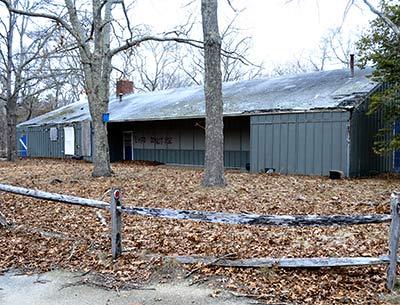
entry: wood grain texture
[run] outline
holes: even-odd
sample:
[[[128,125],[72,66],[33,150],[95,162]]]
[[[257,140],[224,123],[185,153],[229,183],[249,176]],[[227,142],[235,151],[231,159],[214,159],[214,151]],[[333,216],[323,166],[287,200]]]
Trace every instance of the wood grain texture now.
[[[333,226],[352,225],[390,222],[391,216],[386,214],[370,215],[329,215],[325,216],[313,215],[273,215],[241,214],[236,214],[217,212],[186,210],[162,209],[156,208],[134,207],[122,207],[121,212],[133,215],[137,215],[161,218],[188,220],[205,222],[231,224],[265,226]]]
[[[230,259],[207,256],[168,256],[163,258],[176,260],[178,262],[184,264],[196,264],[200,263],[215,266],[232,267],[255,268],[264,267],[297,268],[310,268],[333,267],[365,266],[383,264],[389,264],[389,257],[383,255],[378,257],[327,257],[305,258],[265,258],[243,259]]]
[[[391,222],[389,236],[389,257],[390,261],[389,266],[387,272],[387,288],[392,291],[396,282],[397,264],[397,255],[399,243],[400,220],[399,211],[399,194],[392,194],[391,199]]]
[[[2,184],[0,184],[0,191],[17,194],[34,198],[65,203],[69,204],[82,206],[103,209],[109,209],[109,204],[105,202],[97,200],[89,199],[73,196],[47,192],[20,187]]]

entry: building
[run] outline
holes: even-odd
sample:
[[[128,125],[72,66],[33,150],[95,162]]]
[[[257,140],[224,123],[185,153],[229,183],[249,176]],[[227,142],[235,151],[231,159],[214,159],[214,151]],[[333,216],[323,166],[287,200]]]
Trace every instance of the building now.
[[[342,171],[346,176],[357,176],[390,171],[393,167],[393,156],[380,157],[372,152],[374,136],[382,124],[379,114],[368,116],[367,111],[370,95],[377,90],[381,90],[382,86],[369,80],[370,69],[355,71],[354,76],[347,69],[225,83],[223,87],[224,115],[224,161],[227,168],[248,168],[254,172],[275,171],[281,173],[316,175],[328,175],[330,170]],[[125,94],[123,88],[131,85],[122,80],[117,96],[110,98],[108,130],[111,161],[128,160],[152,160],[170,164],[193,165],[202,166],[204,161],[204,139],[205,111],[203,86],[172,89],[155,92]],[[47,157],[62,158],[72,156],[90,159],[92,150],[92,133],[87,102],[82,101],[61,108],[18,125],[21,155],[32,157]]]

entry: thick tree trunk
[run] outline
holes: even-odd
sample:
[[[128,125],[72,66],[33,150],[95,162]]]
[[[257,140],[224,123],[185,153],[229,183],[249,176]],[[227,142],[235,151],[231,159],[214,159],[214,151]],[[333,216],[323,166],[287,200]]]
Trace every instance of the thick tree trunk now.
[[[103,83],[100,77],[95,77],[100,74],[91,72],[93,74],[88,78],[86,75],[86,79],[98,81],[87,81],[87,90],[92,121],[92,126],[94,134],[93,141],[94,139],[93,164],[94,166],[92,174],[95,177],[103,177],[111,175],[111,171],[109,153],[109,147],[106,123],[103,122],[103,113],[108,112],[108,96],[106,96],[107,89],[105,87],[110,85],[106,83]]]
[[[92,52],[90,49],[78,16],[74,2],[70,0],[64,0],[68,11],[70,21],[80,44],[79,50],[85,76],[85,84],[92,121],[92,126],[94,135],[93,139],[94,141],[93,162],[94,168],[92,174],[95,177],[99,177],[110,176],[112,172],[110,165],[109,148],[106,123],[103,122],[103,114],[108,112],[109,84],[111,69],[111,57],[107,55],[110,48],[111,15],[112,1],[107,1],[93,0],[93,32],[91,33],[94,45],[94,49]],[[102,18],[101,10],[104,4],[105,6],[104,21]]]
[[[205,162],[205,167],[203,181],[204,186],[225,186],[223,151],[223,113],[222,90],[221,59],[221,40],[218,27],[217,10],[217,0],[202,0],[202,16],[204,43],[204,60],[205,66],[204,85],[206,108]]]
[[[93,112],[92,113],[92,122],[94,133],[94,142],[93,163],[94,167],[92,173],[93,177],[100,177],[111,176],[111,171],[109,155],[109,148],[107,132],[106,126],[102,119],[102,114],[107,111],[103,112],[100,108]]]

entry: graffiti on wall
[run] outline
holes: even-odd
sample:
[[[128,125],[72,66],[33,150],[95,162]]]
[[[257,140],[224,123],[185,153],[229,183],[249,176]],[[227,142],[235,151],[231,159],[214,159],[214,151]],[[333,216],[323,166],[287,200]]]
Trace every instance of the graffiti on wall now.
[[[149,143],[159,145],[165,145],[172,144],[173,142],[172,137],[153,137],[155,136],[149,137],[142,136],[140,137],[136,137],[134,134],[133,139],[134,143],[137,144],[142,144]]]

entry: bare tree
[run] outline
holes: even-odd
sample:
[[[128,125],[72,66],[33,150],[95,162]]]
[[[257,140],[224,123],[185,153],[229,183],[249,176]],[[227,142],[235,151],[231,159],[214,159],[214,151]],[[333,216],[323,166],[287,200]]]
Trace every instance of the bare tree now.
[[[2,81],[5,86],[5,93],[0,97],[5,103],[5,115],[7,123],[6,134],[7,159],[14,162],[17,158],[17,143],[16,134],[17,112],[17,103],[23,92],[25,93],[24,97],[28,99],[39,94],[47,89],[38,85],[45,77],[42,73],[42,69],[47,59],[48,51],[45,46],[55,35],[56,27],[51,27],[44,30],[33,31],[29,29],[27,16],[20,16],[10,11],[8,17],[0,20],[0,66]],[[28,1],[14,0],[13,5],[17,6],[19,5],[29,9],[35,6]]]
[[[291,61],[277,66],[272,69],[272,75],[282,75],[302,73],[321,71],[325,71],[327,67],[340,66],[338,67],[348,68],[350,55],[353,51],[355,47],[355,43],[359,38],[359,34],[352,34],[348,37],[343,36],[340,28],[330,29],[322,36],[318,45],[316,48],[302,54]]]
[[[140,91],[153,91],[179,87],[184,87],[190,85],[191,81],[186,76],[181,73],[177,59],[178,55],[182,49],[180,45],[171,42],[167,42],[162,44],[151,41],[143,43],[140,51],[135,49],[131,49],[126,52],[119,53],[120,64],[113,66],[119,75],[117,78],[126,78],[134,80],[135,88]]]
[[[126,78],[134,80],[136,88],[140,91],[152,91],[170,88],[181,87],[192,85],[200,85],[203,83],[204,69],[204,57],[202,49],[193,49],[191,46],[179,44],[169,43],[160,44],[152,42],[142,43],[141,50],[132,49],[118,55],[118,59],[114,65],[114,69],[117,71],[117,78]],[[248,59],[251,46],[251,37],[243,35],[243,31],[235,26],[237,18],[241,15],[237,10],[235,15],[226,26],[221,33],[222,45],[221,69],[223,82],[255,78],[261,75],[263,71],[263,65],[251,63]],[[186,26],[182,30],[180,35],[189,36],[197,26],[197,22],[193,18],[194,14],[191,9]],[[146,27],[144,31],[149,31],[150,27]]]
[[[262,75],[264,71],[263,63],[255,63],[249,60],[252,38],[249,36],[244,36],[242,30],[236,26],[236,22],[241,12],[235,10],[236,14],[221,32],[221,48],[222,52],[221,61],[221,65],[222,81],[224,82],[251,79],[253,79]],[[204,66],[204,58],[202,50],[182,51],[178,60],[180,62],[179,69],[185,75],[195,84],[199,85],[202,84],[205,67]]]
[[[78,48],[81,64],[84,74],[85,88],[88,99],[94,133],[93,176],[111,176],[108,141],[106,127],[102,119],[104,113],[108,111],[110,77],[112,67],[111,62],[113,57],[120,52],[136,47],[147,41],[171,41],[187,43],[201,48],[201,41],[182,38],[173,33],[164,35],[160,37],[148,35],[136,35],[131,27],[124,1],[106,0],[80,1],[79,3],[72,0],[65,0],[63,6],[47,4],[45,10],[25,10],[16,8],[7,0],[0,0],[6,5],[10,12],[34,17],[50,19],[54,21],[65,29],[74,40]],[[120,21],[113,18],[112,13],[118,6],[125,17],[125,27]],[[119,33],[129,35],[122,37]],[[112,43],[117,44],[114,48]]]
[[[222,90],[221,59],[221,40],[218,27],[217,0],[202,0],[201,6],[204,43],[204,61],[205,65],[204,82],[204,87],[206,106],[206,123],[205,154],[205,165],[203,181],[204,186],[225,186],[223,148],[223,113]]]

